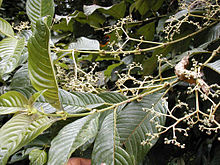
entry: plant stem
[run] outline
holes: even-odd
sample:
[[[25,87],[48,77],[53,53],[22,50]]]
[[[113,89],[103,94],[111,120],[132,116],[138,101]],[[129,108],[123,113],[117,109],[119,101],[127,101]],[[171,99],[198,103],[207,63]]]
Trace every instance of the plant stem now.
[[[102,50],[96,51],[78,50],[70,49],[63,50],[51,49],[55,51],[66,52],[70,52],[74,51],[79,53],[94,54],[104,54],[102,55],[109,54],[115,55],[122,54],[137,54],[135,55],[142,53],[140,52],[145,52],[153,50],[160,48],[166,47],[166,46],[177,43],[184,40],[194,36],[195,35],[196,35],[201,32],[205,30],[209,27],[212,26],[217,23],[217,21],[210,24],[210,25],[203,28],[195,32],[183,37],[176,40],[164,43],[156,43],[159,44],[159,45],[143,49],[138,49],[127,51],[120,51],[122,50],[116,51],[106,51]],[[133,39],[131,40],[136,40],[140,41],[137,39]],[[150,41],[145,41],[148,42]],[[143,40],[142,42],[144,42]]]
[[[202,66],[206,66],[219,52],[220,54],[220,46],[215,50],[213,51],[211,56],[208,58],[210,59],[208,59],[204,62]]]

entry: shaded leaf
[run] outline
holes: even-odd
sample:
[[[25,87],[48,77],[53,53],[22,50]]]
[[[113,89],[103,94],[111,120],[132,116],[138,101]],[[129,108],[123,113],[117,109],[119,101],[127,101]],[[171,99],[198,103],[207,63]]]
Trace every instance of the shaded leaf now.
[[[153,110],[166,114],[168,107],[167,102],[161,99],[162,94],[158,93],[153,93],[155,94],[148,95],[144,97],[143,98],[140,102],[135,101],[127,105],[124,109],[119,112],[117,122],[117,127],[119,134],[121,143],[126,146],[126,150],[130,155],[134,155],[136,162],[137,163],[138,163],[142,162],[145,156],[152,146],[146,145],[141,145],[141,142],[148,138],[145,133],[150,133],[157,132],[157,130],[155,126],[155,123],[150,122],[153,116],[150,112],[144,112],[142,108],[151,109],[153,104]],[[163,115],[162,117],[158,117],[154,119],[155,121],[153,122],[158,122],[159,124],[164,125],[165,123],[165,118]],[[155,144],[158,138],[156,138],[151,142],[153,146]]]
[[[53,139],[51,143],[51,147],[49,151],[49,156],[48,165],[60,164],[65,164],[68,160],[73,152],[78,148],[88,141],[90,139],[95,136],[96,136],[98,129],[98,123],[99,115],[95,114],[94,114],[77,120],[69,124],[62,128],[57,136]]]
[[[117,19],[124,17],[125,12],[126,10],[126,6],[124,2],[121,2],[121,3],[113,5],[114,6],[104,7],[100,6],[95,4],[87,6],[85,5],[84,4],[83,8],[85,15],[89,16],[90,15],[95,11],[97,10],[97,9],[103,13],[108,14],[106,15],[110,15]]]
[[[11,81],[11,83],[9,87],[10,90],[14,90],[19,92],[23,94],[26,98],[30,98],[33,94],[37,92],[33,87],[31,84],[28,73],[28,65],[26,64],[21,67],[21,68],[17,70],[13,77]]]
[[[116,123],[116,115],[115,117],[113,112],[112,112],[105,118],[103,122],[100,130],[96,138],[92,154],[92,164],[99,164],[104,163],[110,165],[110,164],[115,165],[113,164],[117,165],[121,164],[122,165],[130,165],[134,164],[132,158],[124,149],[120,147],[120,143],[119,139],[120,139],[117,132]]]
[[[10,91],[0,96],[0,115],[5,114],[15,113],[19,111],[22,111],[27,110],[26,104],[27,105],[28,105],[28,101],[26,97],[20,93],[15,91]]]
[[[55,9],[54,1],[52,0],[27,0],[26,5],[26,11],[28,16],[32,23],[32,26],[35,30],[37,20],[41,18],[49,15],[50,17],[53,18]],[[48,26],[50,26],[52,22],[52,19],[51,19],[48,23]]]
[[[69,45],[69,49],[84,50],[100,50],[100,45],[98,40],[90,39],[89,39],[85,37],[81,37],[79,38],[78,38],[76,42],[74,42]]]
[[[160,8],[163,3],[164,0],[153,0],[149,1],[145,0],[136,0],[135,4],[134,2],[130,9],[131,13],[132,12],[134,8],[139,11],[139,12],[141,15],[145,15],[147,12],[151,10],[156,11]]]
[[[23,50],[25,45],[25,41],[24,38],[20,39],[20,40],[13,38],[6,38],[0,41],[0,76],[1,78],[3,75],[11,72],[18,66],[21,54]]]
[[[153,40],[155,31],[155,22],[151,22],[151,23],[145,25],[141,27],[137,30],[137,34],[142,35],[140,36],[144,36],[144,39],[147,40]]]
[[[35,149],[31,151],[29,155],[30,165],[42,165],[46,163],[47,161],[47,153],[43,150],[37,149]]]
[[[45,130],[52,124],[53,120],[50,120],[48,117],[44,116],[29,116],[24,114],[20,114],[15,116],[11,119],[4,125],[1,127],[0,132],[0,142],[1,140],[0,147],[0,163],[1,165],[5,165],[6,164],[9,157],[14,153],[20,149],[25,145],[27,144],[35,138]]]
[[[220,23],[217,24],[211,28],[210,29],[208,33],[208,37],[206,41],[208,42],[213,41],[214,41],[220,38]]]
[[[7,36],[10,37],[14,37],[14,32],[11,25],[5,20],[1,18],[0,19],[0,33],[2,33],[2,34]],[[1,7],[2,0],[0,0],[0,5]]]
[[[28,61],[28,70],[30,79],[33,86],[36,90],[40,91],[46,89],[48,90],[43,94],[43,95],[49,103],[53,105],[56,109],[61,109],[61,105],[59,100],[58,91],[58,87],[56,79],[55,72],[53,64],[51,57],[49,43],[50,33],[48,28],[46,24],[41,20],[38,20],[36,24],[36,30],[33,36],[29,39],[28,44],[28,50],[29,54]]]
[[[208,63],[206,66],[213,70],[219,74],[220,74],[220,60],[218,60],[212,63]]]

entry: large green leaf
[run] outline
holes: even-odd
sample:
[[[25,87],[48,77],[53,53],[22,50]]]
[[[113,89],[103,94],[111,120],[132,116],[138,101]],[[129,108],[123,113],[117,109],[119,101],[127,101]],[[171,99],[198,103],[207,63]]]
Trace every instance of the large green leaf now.
[[[27,110],[27,107],[24,106],[28,105],[28,101],[26,97],[20,93],[16,91],[10,91],[0,96],[0,115],[5,114],[15,113],[19,111],[22,111]]]
[[[100,130],[96,138],[96,139],[93,150],[92,157],[92,164],[99,164],[104,163],[110,165],[132,165],[134,164],[132,156],[129,155],[120,145],[119,137],[117,132],[116,123],[116,117],[112,111],[106,118],[105,118],[103,122]]]
[[[50,127],[53,122],[54,121],[45,116],[29,116],[24,114],[20,114],[15,116],[11,119],[4,125],[1,127],[0,132],[0,163],[1,165],[5,165],[6,164],[9,157],[14,153],[27,144],[39,135],[45,130],[49,127]]]
[[[14,36],[14,32],[11,25],[6,21],[4,19],[0,18],[0,33],[1,33],[7,36],[12,37]],[[0,5],[1,7],[1,2],[3,1],[0,0]]]
[[[52,0],[27,0],[26,4],[26,8],[27,14],[32,23],[32,27],[35,29],[36,24],[37,20],[45,16],[52,16],[50,17],[53,18],[55,9],[54,5],[54,1]],[[50,26],[52,22],[52,19],[48,22],[49,23],[48,25]]]
[[[55,72],[53,64],[51,57],[49,43],[50,34],[49,30],[47,26],[43,21],[44,20],[38,20],[36,24],[36,30],[33,36],[29,39],[28,44],[28,50],[29,54],[28,61],[28,66],[29,76],[32,84],[36,90],[40,91],[46,89],[48,90],[43,94],[43,95],[49,103],[53,105],[56,109],[61,109],[61,105],[59,100],[58,91],[58,87],[55,75]]]
[[[25,45],[25,41],[24,38],[23,38],[19,40],[14,38],[6,38],[1,41],[0,42],[0,77],[1,77],[5,74],[12,72],[17,66],[19,62],[21,54],[23,50]]]
[[[99,115],[95,114],[77,120],[69,124],[62,128],[58,135],[53,139],[51,143],[51,147],[49,151],[49,156],[48,165],[53,165],[57,164],[58,165],[62,165],[66,163],[71,155],[74,151],[96,135],[98,130],[98,123]]]
[[[71,93],[61,89],[59,90],[60,96],[60,100],[62,103],[64,110],[69,113],[77,113],[85,111],[89,108],[95,108],[104,104],[105,103],[103,99],[98,96],[94,94],[88,93],[83,93],[75,92]]]
[[[124,109],[119,112],[117,122],[117,126],[120,138],[121,143],[126,146],[126,150],[130,155],[134,155],[136,162],[137,163],[138,163],[142,162],[145,156],[152,146],[146,145],[141,145],[141,142],[148,138],[145,133],[150,133],[157,132],[157,130],[155,126],[155,123],[150,122],[153,116],[150,112],[147,112],[143,111],[143,108],[152,109],[152,108],[156,111],[163,113],[167,113],[167,104],[166,102],[162,102],[161,98],[162,94],[155,93],[150,95],[143,97],[142,101],[140,102],[135,101],[127,105]],[[165,118],[166,117],[162,116],[154,119],[154,121],[160,123],[158,124],[164,125],[165,123]],[[151,142],[153,146],[157,142],[157,138]]]

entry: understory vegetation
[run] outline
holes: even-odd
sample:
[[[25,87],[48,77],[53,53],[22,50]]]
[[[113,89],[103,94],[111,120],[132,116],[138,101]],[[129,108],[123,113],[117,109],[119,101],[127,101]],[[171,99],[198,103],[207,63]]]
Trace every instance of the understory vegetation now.
[[[74,0],[18,0],[10,1],[0,0],[0,131],[0,164],[65,165],[71,157],[88,158],[95,165],[105,164],[126,165],[216,165],[220,164],[220,138],[219,134],[220,124],[220,105],[219,101],[220,89],[220,4],[219,0],[122,0]]]

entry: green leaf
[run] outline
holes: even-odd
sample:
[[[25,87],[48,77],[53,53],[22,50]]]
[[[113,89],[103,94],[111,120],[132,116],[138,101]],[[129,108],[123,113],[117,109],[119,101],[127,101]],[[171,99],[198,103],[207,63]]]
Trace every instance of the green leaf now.
[[[127,105],[124,109],[119,112],[117,122],[117,127],[119,134],[121,143],[126,146],[126,150],[130,155],[134,155],[137,164],[142,162],[145,156],[148,152],[152,146],[146,145],[141,145],[141,141],[142,142],[149,137],[146,136],[146,133],[150,133],[157,132],[157,130],[155,126],[155,123],[150,122],[153,116],[150,112],[147,112],[143,111],[143,108],[149,109],[153,108],[156,111],[167,114],[166,113],[168,108],[168,104],[164,101],[166,100],[161,100],[162,93],[153,93],[155,94],[148,95],[144,97],[143,98],[140,102],[135,101]],[[162,116],[154,119],[154,122],[158,122],[161,126],[165,124],[165,118],[166,117]],[[158,139],[158,137],[151,142],[153,146],[154,145]]]
[[[18,114],[11,119],[4,125],[1,127],[0,132],[0,163],[1,165],[5,165],[6,164],[9,157],[14,153],[20,149],[25,145],[27,144],[39,135],[45,130],[50,127],[53,122],[54,121],[45,116],[30,116],[23,114]]]
[[[94,114],[77,120],[69,124],[62,128],[57,136],[53,139],[51,143],[51,147],[49,151],[49,156],[48,165],[53,165],[57,164],[58,165],[65,164],[68,160],[73,152],[78,148],[84,144],[90,139],[96,136],[98,129],[98,123],[99,115],[95,114]]]
[[[16,71],[11,81],[11,83],[9,87],[10,90],[14,90],[19,92],[23,94],[27,98],[31,97],[35,92],[36,94],[36,91],[31,84],[28,73],[28,65],[26,64],[21,67],[21,68]]]
[[[136,2],[131,6],[130,10],[132,11],[135,6],[136,11],[137,9],[141,15],[145,15],[148,11],[153,10],[151,11],[156,11],[160,8],[163,3],[164,0],[153,0],[149,1],[145,0],[136,0]]]
[[[9,37],[14,37],[14,32],[11,25],[5,20],[1,18],[0,19],[0,33],[1,33]],[[0,0],[0,5],[1,7],[2,0]]]
[[[94,94],[88,93],[83,93],[75,92],[71,93],[60,89],[59,91],[60,95],[60,99],[62,103],[64,110],[69,113],[77,113],[87,111],[85,110],[90,109],[98,107],[104,104],[105,103],[103,99],[98,96]]]
[[[106,103],[113,104],[121,102],[127,100],[127,99],[128,98],[123,95],[119,93],[111,92],[103,92],[105,93],[101,93],[97,95],[102,98]]]
[[[141,27],[137,30],[137,34],[142,35],[140,36],[144,36],[144,39],[149,41],[153,40],[155,31],[155,22],[151,22],[151,23],[145,25]]]
[[[25,45],[25,41],[24,38],[20,39],[20,40],[13,38],[6,38],[0,41],[0,76],[1,77],[5,74],[10,73],[18,66],[21,54],[23,50]]]
[[[28,104],[31,108],[33,105],[38,99],[42,94],[43,96],[43,94],[46,90],[47,89],[40,91],[33,94],[28,101]]]
[[[96,138],[95,143],[93,148],[92,157],[92,164],[100,164],[102,163],[116,165],[122,164],[120,165],[130,165],[134,164],[132,158],[124,149],[120,147],[120,143],[119,138],[117,131],[116,124],[116,116],[113,114],[115,113],[110,113],[104,120],[102,124],[101,128]]]
[[[47,161],[47,153],[43,150],[35,149],[31,151],[29,155],[30,165],[42,165],[46,163]]]
[[[36,30],[33,36],[29,39],[28,44],[28,50],[29,54],[28,61],[28,70],[30,79],[33,86],[36,90],[40,91],[46,89],[48,90],[43,94],[43,95],[49,103],[57,109],[61,109],[61,105],[59,100],[58,91],[58,87],[55,75],[55,72],[53,64],[51,57],[49,43],[50,34],[49,30],[47,26],[42,20],[38,20],[36,24]]]
[[[27,0],[26,4],[26,8],[27,14],[32,23],[32,26],[35,30],[37,20],[41,18],[49,15],[52,18],[53,18],[55,9],[54,1],[52,0]],[[52,22],[52,19],[49,22],[48,26],[50,26]]]
[[[0,7],[1,7],[3,0],[0,0]]]
[[[104,72],[104,75],[107,77],[111,77],[112,71],[117,67],[121,65],[122,65],[121,61],[120,63],[115,63],[111,65],[110,64]]]
[[[28,105],[28,101],[26,97],[20,93],[15,91],[10,91],[0,96],[0,115],[5,114],[15,113],[19,111],[24,111],[28,109],[24,106]]]
[[[218,60],[212,63],[208,63],[206,66],[213,70],[219,74],[220,74],[220,60]]]
[[[126,11],[126,7],[125,2],[121,2],[121,3],[113,5],[114,6],[107,7],[103,7],[95,4],[87,6],[85,5],[84,4],[83,8],[85,15],[89,16],[90,15],[94,13],[97,9],[103,13],[108,14],[106,15],[110,15],[117,19],[124,17],[125,11]]]

